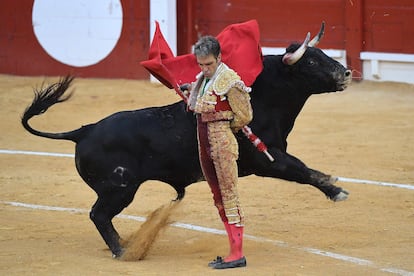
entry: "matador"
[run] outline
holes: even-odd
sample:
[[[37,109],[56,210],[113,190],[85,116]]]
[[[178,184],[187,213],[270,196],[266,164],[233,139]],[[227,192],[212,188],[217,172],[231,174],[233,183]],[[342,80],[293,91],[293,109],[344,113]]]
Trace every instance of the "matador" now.
[[[246,260],[242,248],[244,220],[244,215],[239,200],[239,196],[237,188],[238,174],[237,160],[238,156],[238,144],[234,134],[251,121],[253,115],[249,93],[251,89],[245,85],[237,73],[221,61],[221,54],[220,45],[217,39],[211,36],[204,36],[195,44],[194,53],[201,71],[197,76],[195,82],[191,84],[188,106],[197,116],[197,130],[199,150],[199,158],[204,176],[208,183],[213,194],[214,203],[224,224],[230,242],[230,253],[226,258],[218,257],[208,265],[215,269],[222,269],[246,266]]]

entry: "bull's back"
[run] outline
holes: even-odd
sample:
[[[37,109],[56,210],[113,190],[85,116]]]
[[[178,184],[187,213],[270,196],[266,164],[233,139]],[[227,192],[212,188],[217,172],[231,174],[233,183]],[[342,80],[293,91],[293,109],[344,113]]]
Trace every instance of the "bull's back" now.
[[[118,166],[125,166],[134,171],[134,175],[141,181],[152,179],[170,182],[171,177],[178,179],[180,174],[184,178],[190,177],[184,173],[192,166],[197,170],[198,166],[198,158],[195,120],[193,114],[186,112],[184,103],[180,102],[167,106],[146,108],[132,111],[125,111],[116,113],[96,123],[82,140],[77,143],[76,152],[76,163],[78,171],[84,179],[93,174],[98,174],[103,179]]]

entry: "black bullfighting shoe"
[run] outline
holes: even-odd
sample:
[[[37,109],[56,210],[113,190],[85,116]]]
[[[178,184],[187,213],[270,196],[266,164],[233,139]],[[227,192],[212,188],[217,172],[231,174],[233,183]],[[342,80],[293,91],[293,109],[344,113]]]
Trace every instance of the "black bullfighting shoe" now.
[[[224,261],[222,257],[220,256],[216,256],[218,257],[214,260],[208,263],[208,266],[211,267],[212,267],[218,263],[222,263]]]
[[[222,261],[218,261],[218,259],[217,259],[209,264],[210,268],[211,267],[214,269],[224,269],[233,268],[244,267],[247,265],[246,258],[244,257],[241,258],[233,261],[227,262],[225,262],[224,259],[220,258],[221,260]],[[211,263],[213,264],[210,266]]]

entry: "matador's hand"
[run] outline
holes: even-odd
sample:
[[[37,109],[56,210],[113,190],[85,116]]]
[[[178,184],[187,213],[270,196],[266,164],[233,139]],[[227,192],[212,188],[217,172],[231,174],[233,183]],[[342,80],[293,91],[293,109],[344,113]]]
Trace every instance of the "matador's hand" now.
[[[189,83],[185,83],[179,86],[180,89],[187,98],[189,94],[189,92],[191,89],[191,84]]]

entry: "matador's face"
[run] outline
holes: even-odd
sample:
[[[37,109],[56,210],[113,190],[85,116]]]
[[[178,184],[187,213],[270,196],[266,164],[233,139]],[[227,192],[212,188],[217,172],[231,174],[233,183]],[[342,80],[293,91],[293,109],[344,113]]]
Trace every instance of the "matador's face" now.
[[[212,54],[210,54],[206,56],[198,56],[196,57],[198,64],[200,67],[202,71],[204,76],[209,79],[214,75],[221,61],[221,53],[217,58]]]

